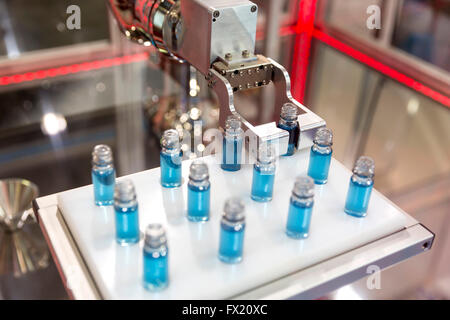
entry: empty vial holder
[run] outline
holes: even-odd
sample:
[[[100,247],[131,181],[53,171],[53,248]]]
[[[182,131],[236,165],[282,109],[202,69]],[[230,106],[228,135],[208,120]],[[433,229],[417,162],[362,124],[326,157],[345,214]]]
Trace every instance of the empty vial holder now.
[[[349,187],[345,207],[345,212],[350,215],[357,217],[364,217],[367,213],[368,206],[374,181],[373,181],[375,165],[372,158],[365,156],[361,156],[357,161],[353,169],[353,174],[350,179]]]
[[[168,255],[168,250],[166,234],[164,228],[159,224],[149,224],[145,231],[145,236],[143,254],[143,284],[146,289],[153,291],[158,291],[167,287],[169,282]]]
[[[188,214],[187,216],[189,220],[194,222],[205,221],[209,220],[210,204],[210,185],[208,167],[204,162],[200,160],[196,160],[191,164],[190,169],[189,179],[188,186]]]
[[[111,148],[106,145],[98,145],[94,147],[92,154],[92,169],[91,173],[94,191],[94,196],[95,204],[100,206],[105,205],[112,205],[114,200],[115,171],[113,162],[113,158]]]
[[[284,130],[287,130],[289,134],[289,139],[287,152],[283,156],[289,156],[293,155],[297,146],[300,132],[298,121],[298,107],[292,103],[285,103],[281,109],[280,119],[278,125],[278,127]]]
[[[260,146],[258,151],[258,155],[257,160],[253,168],[253,175],[251,197],[254,200],[260,202],[266,202],[272,200],[273,192],[273,188],[275,176],[276,167],[275,160],[275,153],[272,145],[265,143]]]
[[[220,241],[219,248],[219,259],[226,263],[237,263],[241,261],[243,256],[243,248],[245,225],[245,206],[240,198],[230,198],[225,202],[224,211],[221,221]]]
[[[225,132],[223,140],[222,156],[222,160],[221,169],[228,171],[236,171],[240,170],[241,166],[242,153],[243,141],[243,131],[241,127],[241,122],[239,118],[233,115],[232,115],[227,118],[225,126]]]
[[[138,242],[140,237],[139,230],[139,222],[138,205],[134,186],[131,180],[125,180],[117,183],[115,188],[114,199],[114,205],[116,220],[115,218],[116,234],[116,241],[122,245],[130,244]]]
[[[299,176],[295,182],[290,201],[287,223],[286,229],[286,233],[289,237],[297,239],[303,239],[309,237],[309,232],[314,202],[314,181],[309,176]]]
[[[310,157],[308,171],[308,176],[314,179],[315,184],[323,184],[327,183],[332,154],[332,145],[333,135],[331,130],[327,128],[320,128],[316,133],[313,142],[314,143],[310,151]]]
[[[177,187],[181,186],[182,178],[181,168],[182,160],[182,154],[181,152],[179,135],[177,131],[173,129],[165,131],[161,139],[160,165],[161,171],[161,185],[168,188]]]

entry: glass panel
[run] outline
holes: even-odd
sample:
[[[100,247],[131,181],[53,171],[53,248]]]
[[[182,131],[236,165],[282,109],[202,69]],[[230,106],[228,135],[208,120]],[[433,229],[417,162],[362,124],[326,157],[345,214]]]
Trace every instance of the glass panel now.
[[[367,13],[367,8],[372,5],[376,5],[380,7],[384,2],[381,0],[328,0],[324,3],[326,4],[324,19],[325,18],[324,23],[338,28],[358,36],[365,37],[375,37],[375,31],[368,28],[366,23],[369,16]]]
[[[388,194],[399,194],[434,179],[445,178],[450,171],[450,126],[450,110],[432,100],[420,95],[416,92],[389,79],[324,45],[320,44],[316,58],[318,67],[313,70],[314,83],[308,106],[327,121],[328,126],[335,131],[334,156],[349,168],[360,154],[372,155],[376,163],[376,173],[375,186],[382,192]]]
[[[25,52],[58,47],[98,40],[104,40],[109,38],[109,27],[105,1],[59,0],[42,0],[38,1],[20,0],[0,0],[0,33],[2,36],[0,42],[0,56],[16,57]],[[66,22],[70,15],[65,12],[70,5],[77,5],[80,9],[80,24],[81,29],[77,30],[68,30]]]
[[[27,83],[26,87],[11,86],[5,87],[0,95],[0,178],[18,176],[35,182],[41,188],[41,195],[49,194],[83,185],[90,184],[91,151],[94,145],[104,143],[112,145],[119,175],[126,174],[159,166],[159,138],[162,131],[169,128],[185,129],[193,133],[194,120],[204,120],[204,129],[217,125],[218,112],[203,77],[189,69],[188,65],[168,62],[152,52],[149,60],[62,77],[37,82]],[[187,79],[196,79],[197,85]],[[178,81],[173,80],[170,75],[174,76]]]
[[[401,2],[400,12],[392,43],[392,45],[401,49],[430,63],[434,64],[447,71],[450,71],[450,39],[448,33],[450,29],[450,1],[445,1],[405,0]]]

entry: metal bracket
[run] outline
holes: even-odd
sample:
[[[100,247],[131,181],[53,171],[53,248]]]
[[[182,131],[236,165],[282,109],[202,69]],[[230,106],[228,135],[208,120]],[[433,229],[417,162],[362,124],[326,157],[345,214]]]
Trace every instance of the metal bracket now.
[[[248,146],[249,152],[254,152],[261,142],[269,141],[278,147],[278,154],[284,154],[287,149],[289,136],[288,132],[277,127],[275,122],[254,126],[241,115],[236,109],[234,105],[234,87],[230,82],[231,78],[231,74],[240,73],[240,71],[247,72],[252,68],[245,64],[242,71],[238,68],[225,69],[224,66],[214,64],[214,68],[210,69],[206,79],[210,88],[214,90],[218,97],[220,110],[219,119],[219,125],[223,129],[228,116],[233,115],[237,116],[249,131],[247,135],[254,143],[250,146]],[[299,108],[299,113],[298,120],[300,127],[300,133],[298,149],[306,148],[312,145],[313,138],[317,129],[326,125],[324,120],[312,112],[292,97],[290,77],[285,68],[270,58],[266,58],[259,56],[259,62],[263,58],[267,61],[261,65],[266,66],[272,70],[270,80],[274,83],[276,92],[274,113],[280,115],[281,107],[285,102],[291,102]]]

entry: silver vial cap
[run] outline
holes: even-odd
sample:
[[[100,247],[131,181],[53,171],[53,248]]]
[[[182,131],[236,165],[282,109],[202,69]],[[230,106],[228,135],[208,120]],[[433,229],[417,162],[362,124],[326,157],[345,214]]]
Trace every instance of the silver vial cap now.
[[[241,198],[237,197],[233,197],[226,200],[224,207],[224,212],[223,216],[227,221],[232,222],[243,222],[245,219],[245,206]]]
[[[333,143],[333,134],[331,130],[327,128],[321,128],[316,131],[314,139],[314,143],[320,146],[331,146]]]
[[[356,162],[354,167],[353,169],[353,173],[359,176],[366,177],[373,177],[374,175],[375,164],[373,159],[367,156],[361,156]]]
[[[190,167],[190,171],[189,178],[196,181],[201,181],[205,180],[209,178],[209,172],[207,164],[205,163],[201,160],[196,160],[191,163]]]
[[[102,144],[100,145],[96,145],[93,150],[92,153],[92,162],[97,165],[108,165],[113,163],[113,157],[111,148],[107,145]]]
[[[233,133],[235,133],[240,132],[241,128],[241,123],[240,118],[234,115],[230,115],[227,119],[225,124],[225,128],[226,132]]]
[[[163,148],[170,149],[175,149],[179,148],[180,144],[180,140],[179,135],[177,130],[173,129],[169,129],[169,130],[164,131],[163,135],[161,139],[161,145]]]
[[[308,176],[299,176],[298,178],[297,176],[294,186],[293,191],[292,191],[295,196],[302,198],[309,198],[314,196],[314,180]]]
[[[269,143],[262,143],[259,148],[258,151],[258,161],[263,164],[270,164],[274,162],[275,160],[275,151],[273,145]]]
[[[280,117],[286,121],[290,122],[295,121],[297,120],[298,114],[298,107],[292,103],[289,102],[282,105]]]
[[[136,200],[136,193],[134,185],[132,181],[128,179],[127,180],[123,180],[117,183],[115,187],[114,194],[114,200],[120,202],[124,202],[124,203]]]
[[[166,245],[167,241],[165,230],[161,224],[156,223],[154,224],[149,224],[146,229],[145,232],[145,236],[144,238],[145,246],[152,248],[158,248],[162,246],[162,245]]]

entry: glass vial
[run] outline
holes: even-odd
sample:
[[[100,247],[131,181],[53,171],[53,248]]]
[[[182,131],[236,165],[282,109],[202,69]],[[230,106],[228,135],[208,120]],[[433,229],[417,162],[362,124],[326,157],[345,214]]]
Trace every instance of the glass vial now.
[[[276,166],[275,161],[275,153],[272,145],[265,143],[260,146],[258,151],[258,155],[257,160],[253,168],[253,176],[251,196],[252,199],[259,202],[267,202],[272,200],[273,190],[275,175]]]
[[[307,176],[301,176],[296,179],[290,200],[290,204],[289,209],[286,229],[286,233],[289,237],[297,239],[303,239],[308,237],[314,201],[314,183],[313,179]]]
[[[372,158],[365,156],[361,156],[357,161],[353,169],[353,174],[350,180],[345,207],[345,212],[350,215],[358,217],[363,217],[366,215],[374,180],[373,181],[375,165]]]
[[[225,126],[225,134],[223,139],[222,160],[222,169],[228,171],[236,171],[240,170],[241,166],[242,153],[243,141],[243,131],[241,127],[241,122],[239,118],[233,115],[232,115],[227,118]]]
[[[245,225],[245,206],[240,198],[230,198],[225,202],[223,215],[221,221],[221,226],[219,250],[219,259],[226,263],[237,263],[241,261],[243,256],[243,248]]]
[[[210,204],[210,185],[208,167],[203,161],[199,160],[195,160],[190,166],[190,170],[188,186],[188,214],[187,216],[189,220],[194,222],[205,221],[209,220]]]
[[[160,165],[161,171],[161,186],[169,188],[177,187],[181,186],[182,178],[181,168],[182,160],[182,156],[180,144],[179,134],[175,129],[165,130],[161,139]]]
[[[313,146],[311,147],[308,174],[313,179],[316,184],[323,184],[327,183],[330,164],[331,163],[333,135],[331,130],[327,128],[319,128],[316,133],[313,142]]]
[[[283,156],[289,156],[293,155],[297,146],[300,132],[298,121],[298,107],[292,103],[287,102],[283,105],[281,109],[280,119],[278,125],[278,127],[289,132],[289,139],[287,152]]]
[[[94,147],[92,154],[92,169],[91,173],[94,191],[95,204],[100,206],[105,205],[112,205],[114,200],[115,171],[113,161],[112,151],[110,147],[106,145],[98,145]]]
[[[134,186],[131,180],[123,180],[116,184],[114,196],[114,205],[116,220],[115,218],[116,234],[116,241],[122,245],[134,243],[138,242],[140,237],[139,230],[139,222],[138,205]]]
[[[164,229],[161,224],[149,224],[145,231],[145,236],[143,254],[143,283],[145,288],[152,291],[158,291],[167,287],[169,282],[168,257],[168,250],[166,234]]]

